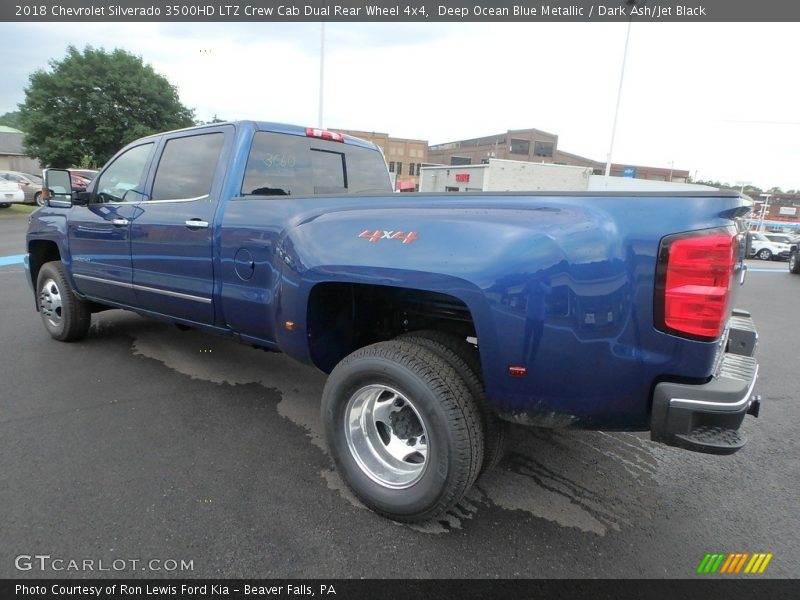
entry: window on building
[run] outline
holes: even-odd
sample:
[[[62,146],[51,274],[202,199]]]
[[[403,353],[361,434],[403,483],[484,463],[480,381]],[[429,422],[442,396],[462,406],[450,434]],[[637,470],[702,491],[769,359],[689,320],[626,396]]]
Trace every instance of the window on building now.
[[[552,157],[554,150],[554,145],[552,142],[536,141],[534,143],[534,155],[541,157]]]
[[[397,162],[396,165],[396,171],[397,175],[402,175],[402,171],[403,163],[401,162]]]
[[[471,165],[471,158],[467,157],[453,156],[450,159],[450,165],[452,166]]]
[[[409,175],[413,176],[419,173],[415,173],[415,163],[409,163]]]
[[[528,155],[530,151],[530,141],[526,140],[516,139],[512,138],[509,150],[511,154],[515,154]]]
[[[394,173],[395,171],[395,163],[394,161],[390,161],[388,164],[388,166],[389,172]]]

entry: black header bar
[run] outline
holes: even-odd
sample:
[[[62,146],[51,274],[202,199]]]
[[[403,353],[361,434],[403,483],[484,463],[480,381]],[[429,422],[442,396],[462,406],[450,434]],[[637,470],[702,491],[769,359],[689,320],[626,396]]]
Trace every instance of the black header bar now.
[[[800,22],[800,3],[775,0],[760,2],[749,0],[525,0],[389,0],[365,1],[341,0],[88,0],[6,0],[0,4],[0,20],[14,22],[302,22],[487,22],[623,22],[630,19],[649,22]]]
[[[115,579],[48,579],[0,580],[0,597],[5,599],[80,600],[87,598],[118,600],[134,598],[158,598],[176,600],[206,600],[263,599],[270,598],[300,600],[308,598],[334,600],[406,600],[413,599],[440,600],[451,598],[461,600],[483,600],[487,598],[527,599],[612,600],[672,600],[686,598],[709,600],[788,600],[796,597],[796,581],[755,579],[748,576],[734,579],[704,578],[685,580],[379,580],[281,580],[255,580]]]

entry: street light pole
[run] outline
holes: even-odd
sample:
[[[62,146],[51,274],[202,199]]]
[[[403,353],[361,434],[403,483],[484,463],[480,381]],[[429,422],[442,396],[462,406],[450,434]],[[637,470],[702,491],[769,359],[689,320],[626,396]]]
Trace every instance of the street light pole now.
[[[626,35],[619,81],[614,117],[612,127],[611,138],[606,162],[604,183],[606,188],[608,187],[614,145],[620,104],[626,66],[629,42],[633,14],[630,14],[626,31]],[[647,0],[627,0],[626,4],[629,10],[637,5],[642,6]]]
[[[736,181],[735,183],[740,185],[740,193],[744,194],[743,193],[743,190],[745,185],[748,185],[752,183],[751,181]]]
[[[323,102],[324,80],[324,57],[325,35],[325,24],[323,20],[320,29],[320,61],[319,84],[319,94],[318,117],[318,126],[321,130],[323,126]]]
[[[615,139],[617,124],[625,71],[631,26],[633,18],[629,18],[627,26],[623,57],[620,74],[618,90],[612,127],[610,144],[605,169],[605,187],[609,186],[608,185],[611,167],[611,163]]]
[[[759,231],[764,231],[764,223],[768,210],[769,202],[769,198],[773,195],[771,194],[767,193],[760,196],[764,198],[764,202],[762,206],[759,227]]]

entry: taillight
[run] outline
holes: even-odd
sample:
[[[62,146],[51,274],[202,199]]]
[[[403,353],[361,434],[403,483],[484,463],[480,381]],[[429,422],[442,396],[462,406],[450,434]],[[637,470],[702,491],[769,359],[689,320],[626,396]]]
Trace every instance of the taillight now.
[[[657,268],[655,313],[656,325],[661,330],[694,339],[707,341],[717,339],[723,331],[728,315],[731,282],[736,261],[737,246],[735,233],[724,229],[717,229],[669,236],[662,240]]]
[[[344,137],[342,134],[321,129],[315,128],[307,128],[306,133],[307,137],[313,137],[333,141],[340,142],[344,142]]]

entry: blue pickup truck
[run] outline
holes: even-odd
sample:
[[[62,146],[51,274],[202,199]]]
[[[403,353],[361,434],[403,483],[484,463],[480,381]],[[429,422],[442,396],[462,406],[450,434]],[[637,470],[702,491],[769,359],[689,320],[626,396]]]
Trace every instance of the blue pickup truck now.
[[[169,132],[134,141],[113,157],[84,192],[71,192],[68,171],[51,169],[46,174],[47,205],[32,214],[27,239],[26,272],[45,328],[55,340],[76,341],[88,334],[93,313],[115,307],[226,336],[288,355],[330,373],[320,404],[330,451],[346,483],[372,509],[395,520],[410,522],[432,519],[459,501],[479,475],[502,457],[510,422],[531,426],[650,431],[653,440],[699,452],[730,454],[745,445],[739,428],[746,414],[757,415],[760,403],[754,392],[756,331],[749,314],[732,308],[744,276],[746,198],[734,193],[591,193],[393,194],[383,154],[374,144],[325,130],[260,122],[235,122]]]

